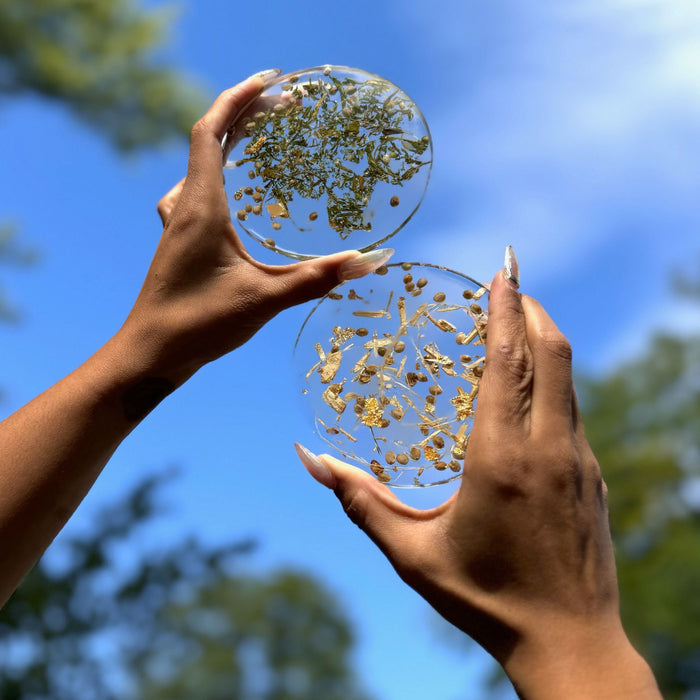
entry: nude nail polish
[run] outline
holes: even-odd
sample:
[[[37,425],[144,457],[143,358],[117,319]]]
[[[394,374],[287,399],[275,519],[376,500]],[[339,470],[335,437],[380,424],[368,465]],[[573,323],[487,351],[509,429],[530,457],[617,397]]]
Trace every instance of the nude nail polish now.
[[[506,279],[512,282],[518,288],[520,284],[520,278],[519,265],[512,246],[508,245],[505,251],[505,255],[503,273]]]
[[[347,260],[341,264],[338,270],[338,274],[340,281],[345,281],[362,277],[372,272],[388,261],[394,253],[394,249],[386,248],[359,254],[354,257]]]

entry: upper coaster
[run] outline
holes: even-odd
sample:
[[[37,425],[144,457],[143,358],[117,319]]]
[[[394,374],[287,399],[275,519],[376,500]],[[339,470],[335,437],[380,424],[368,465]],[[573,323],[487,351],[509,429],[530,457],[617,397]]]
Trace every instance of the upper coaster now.
[[[281,76],[248,105],[224,139],[225,185],[234,224],[269,249],[296,259],[306,259],[347,249],[371,250],[398,232],[418,209],[427,188],[432,162],[432,144],[427,124],[416,104],[396,85],[364,70],[337,66],[320,66]]]

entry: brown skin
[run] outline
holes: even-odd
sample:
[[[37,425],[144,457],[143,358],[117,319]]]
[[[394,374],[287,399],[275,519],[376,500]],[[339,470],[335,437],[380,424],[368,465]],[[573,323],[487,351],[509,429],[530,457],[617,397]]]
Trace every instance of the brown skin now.
[[[463,479],[458,493],[436,509],[421,511],[402,504],[388,488],[364,472],[325,455],[308,465],[312,474],[335,491],[349,517],[375,541],[401,577],[451,622],[488,650],[502,665],[522,698],[550,699],[661,698],[652,673],[628,641],[620,622],[616,570],[607,517],[606,490],[597,462],[585,438],[572,383],[570,345],[537,301],[519,294],[515,285],[499,272],[491,284],[487,351],[478,409],[467,452]]]
[[[221,94],[206,115],[193,127],[187,177],[160,201],[158,209],[165,226],[151,266],[136,303],[121,329],[96,353],[70,375],[0,423],[0,605],[5,602],[79,504],[119,444],[148,412],[205,364],[243,344],[268,320],[285,308],[325,294],[348,275],[347,263],[353,261],[353,277],[369,271],[356,250],[280,267],[261,264],[247,253],[231,224],[222,177],[222,137],[243,107],[264,88],[260,77],[254,77]]]

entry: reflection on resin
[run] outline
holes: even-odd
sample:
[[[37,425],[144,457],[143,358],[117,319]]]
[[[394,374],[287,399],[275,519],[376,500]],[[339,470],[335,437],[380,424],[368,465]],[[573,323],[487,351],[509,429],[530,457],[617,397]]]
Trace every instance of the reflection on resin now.
[[[432,146],[428,128],[417,106],[398,87],[378,76],[356,69],[326,65],[282,76],[247,107],[224,141],[226,191],[234,224],[268,248],[295,258],[307,258],[347,249],[370,250],[400,230],[418,208],[426,189],[432,162]]]
[[[344,283],[323,298],[308,316],[297,338],[294,355],[304,404],[312,415],[316,432],[341,458],[369,469],[382,482],[394,487],[417,487],[440,484],[460,476],[472,422],[480,379],[483,373],[487,317],[487,289],[464,275],[437,266],[414,263],[387,264],[365,278]]]

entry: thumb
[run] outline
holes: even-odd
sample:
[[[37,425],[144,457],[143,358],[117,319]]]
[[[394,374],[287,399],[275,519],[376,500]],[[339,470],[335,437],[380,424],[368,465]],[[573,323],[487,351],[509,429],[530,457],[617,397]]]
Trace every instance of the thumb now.
[[[323,296],[339,284],[345,281],[362,277],[372,272],[388,261],[394,253],[393,249],[387,248],[362,253],[356,250],[336,253],[277,268],[278,273],[273,283],[275,286],[274,295],[285,308]]]
[[[415,557],[417,545],[425,528],[441,509],[422,511],[403,504],[389,488],[364,471],[327,455],[317,456],[299,444],[295,443],[297,454],[309,473],[324,486],[333,490],[351,521],[367,534],[386,556],[400,573]]]

